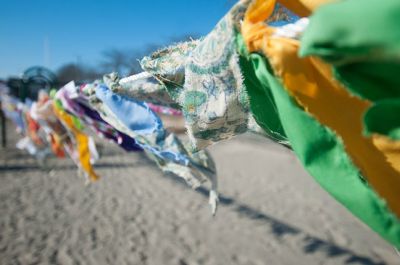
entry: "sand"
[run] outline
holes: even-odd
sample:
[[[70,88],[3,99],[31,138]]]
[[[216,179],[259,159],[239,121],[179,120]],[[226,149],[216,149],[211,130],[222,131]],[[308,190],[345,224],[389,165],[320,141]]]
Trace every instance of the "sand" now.
[[[172,176],[163,175],[154,164],[140,153],[125,153],[115,146],[107,144],[95,170],[103,177],[99,182],[86,186],[81,178],[77,176],[75,166],[68,160],[50,160],[53,169],[49,171],[40,169],[33,158],[13,147],[16,139],[15,133],[9,134],[8,148],[0,150],[0,264],[97,264],[152,264],[169,265],[219,264],[272,265],[298,264],[302,265],[325,264],[400,264],[400,259],[391,246],[354,217],[343,207],[322,190],[304,170],[290,150],[254,135],[244,135],[211,147],[210,151],[218,167],[221,202],[216,216],[212,217],[207,201],[207,187],[194,191]]]

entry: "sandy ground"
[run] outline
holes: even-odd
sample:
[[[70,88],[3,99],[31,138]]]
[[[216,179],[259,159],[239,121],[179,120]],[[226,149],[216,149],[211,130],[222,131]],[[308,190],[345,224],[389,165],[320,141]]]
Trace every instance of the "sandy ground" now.
[[[367,227],[363,225],[319,187],[303,169],[293,154],[285,148],[253,135],[246,135],[213,146],[210,151],[218,165],[221,201],[216,217],[212,218],[207,202],[207,189],[192,190],[172,176],[163,175],[153,164],[140,153],[127,154],[108,144],[96,168],[102,180],[87,187],[77,175],[75,168],[69,160],[49,161],[55,167],[50,171],[41,170],[34,159],[14,148],[15,134],[10,133],[9,148],[0,150],[0,264],[97,264],[152,264],[169,265],[219,264],[274,265],[297,264],[302,265],[325,264],[400,264],[400,258],[391,247]]]

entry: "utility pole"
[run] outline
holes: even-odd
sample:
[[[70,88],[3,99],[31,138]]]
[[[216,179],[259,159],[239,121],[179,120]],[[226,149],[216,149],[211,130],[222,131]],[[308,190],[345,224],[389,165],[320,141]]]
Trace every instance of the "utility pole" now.
[[[6,119],[4,113],[2,109],[2,104],[0,100],[0,119],[1,125],[2,145],[3,148],[6,148],[7,139],[6,130]]]

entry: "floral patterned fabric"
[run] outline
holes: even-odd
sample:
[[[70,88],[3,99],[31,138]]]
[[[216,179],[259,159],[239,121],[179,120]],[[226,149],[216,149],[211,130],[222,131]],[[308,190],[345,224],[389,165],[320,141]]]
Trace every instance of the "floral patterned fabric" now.
[[[163,85],[150,74],[146,72],[141,73],[127,77],[120,80],[120,79],[117,73],[112,73],[104,76],[103,79],[105,83],[114,93],[136,99],[156,104],[170,107],[175,108],[179,108],[178,104],[172,100],[167,91],[164,85]]]
[[[179,44],[159,51],[148,57],[143,58],[141,62],[143,69],[164,84],[172,99],[179,103],[186,121],[186,128],[194,151],[198,151],[218,141],[246,132],[248,128],[249,105],[247,96],[243,82],[234,40],[236,25],[242,17],[248,1],[242,1],[235,6],[217,25],[213,31],[203,39]]]

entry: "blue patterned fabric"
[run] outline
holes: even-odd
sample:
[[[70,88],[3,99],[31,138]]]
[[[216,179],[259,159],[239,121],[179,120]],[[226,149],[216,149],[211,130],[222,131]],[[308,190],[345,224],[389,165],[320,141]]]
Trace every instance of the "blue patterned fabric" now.
[[[104,85],[99,85],[96,90],[96,97],[101,100],[126,128],[136,135],[135,139],[138,139],[138,145],[163,159],[170,160],[180,164],[187,165],[189,162],[187,158],[181,153],[162,148],[166,133],[163,127],[161,120],[156,113],[152,111],[146,103],[130,98],[113,93],[109,88]],[[154,139],[154,144],[150,143],[147,139]]]

